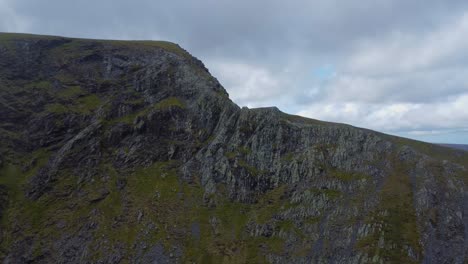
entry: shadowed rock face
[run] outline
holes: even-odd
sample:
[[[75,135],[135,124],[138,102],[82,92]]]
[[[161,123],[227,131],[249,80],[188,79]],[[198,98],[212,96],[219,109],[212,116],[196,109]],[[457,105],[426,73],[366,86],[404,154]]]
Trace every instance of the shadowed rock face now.
[[[465,263],[468,258],[468,240],[467,153],[438,146],[386,135],[341,124],[330,123],[284,114],[276,108],[241,109],[230,100],[225,90],[200,62],[175,44],[164,42],[145,42],[105,41],[0,33],[0,260],[6,263],[366,263]]]

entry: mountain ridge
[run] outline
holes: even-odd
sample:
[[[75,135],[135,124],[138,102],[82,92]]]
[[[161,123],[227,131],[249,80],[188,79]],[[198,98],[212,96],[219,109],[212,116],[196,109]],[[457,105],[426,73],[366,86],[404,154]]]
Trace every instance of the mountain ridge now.
[[[194,57],[179,45],[173,42],[168,41],[156,40],[128,40],[106,39],[78,38],[58,36],[56,35],[46,35],[23,33],[12,33],[0,32],[1,37],[0,40],[29,39],[27,38],[45,39],[43,38],[60,39],[74,41],[96,42],[100,42],[107,43],[115,45],[126,43],[128,44],[149,46],[158,47],[175,54],[194,59],[201,63],[202,67],[209,72],[205,65],[195,57]],[[300,116],[283,112],[283,113],[292,116],[296,116],[305,119],[326,123],[340,125],[345,125],[378,133],[380,133],[398,138],[398,136],[387,134],[374,130],[356,126],[351,125],[351,124],[327,121],[320,120],[312,118]],[[438,145],[446,147],[461,146],[466,146],[462,144],[438,144],[421,141],[407,138],[403,138],[409,140],[413,140],[416,142],[420,142],[434,145]],[[278,107],[274,106],[264,106],[250,109],[267,109],[271,108],[282,112]]]
[[[237,106],[230,100],[226,91],[199,60],[168,42],[139,42],[87,40],[57,37],[29,36],[1,33],[0,38],[0,200],[9,202],[0,208],[1,223],[0,260],[6,263],[154,262],[239,263],[329,262],[346,263],[379,262],[410,263],[463,263],[468,256],[466,215],[468,208],[466,193],[468,155],[464,152],[426,143],[386,135],[379,132],[285,114],[275,108],[248,109]]]

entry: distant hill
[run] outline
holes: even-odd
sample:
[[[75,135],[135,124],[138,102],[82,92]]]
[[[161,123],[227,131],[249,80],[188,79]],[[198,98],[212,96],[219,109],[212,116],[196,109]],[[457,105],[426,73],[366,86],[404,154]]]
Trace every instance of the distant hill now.
[[[452,148],[457,149],[468,151],[468,145],[456,144],[440,144],[440,145]]]

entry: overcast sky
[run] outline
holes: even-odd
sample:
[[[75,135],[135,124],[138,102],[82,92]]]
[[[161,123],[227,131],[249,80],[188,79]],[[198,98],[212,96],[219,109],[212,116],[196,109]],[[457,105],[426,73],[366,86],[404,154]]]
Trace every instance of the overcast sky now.
[[[0,0],[0,32],[21,32],[92,38],[169,40],[177,43],[202,60],[212,73],[224,86],[233,100],[241,106],[256,107],[275,105],[286,112],[324,120],[348,123],[353,125],[432,142],[461,143],[468,144],[468,1],[409,0],[308,0],[175,0],[169,1],[147,0],[89,0],[75,1],[53,0]]]

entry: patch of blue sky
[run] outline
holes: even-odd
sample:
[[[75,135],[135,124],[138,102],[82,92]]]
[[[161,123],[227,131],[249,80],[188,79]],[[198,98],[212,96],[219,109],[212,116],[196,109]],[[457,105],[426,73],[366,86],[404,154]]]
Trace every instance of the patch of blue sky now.
[[[325,64],[327,65],[323,65],[317,68],[313,71],[313,76],[320,80],[326,80],[331,78],[335,76],[336,74],[336,70],[334,66],[330,64]]]

